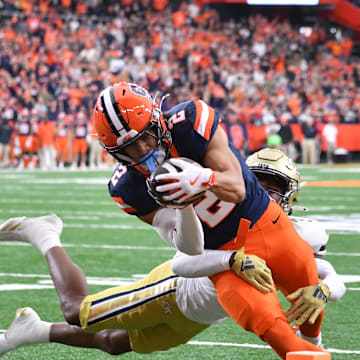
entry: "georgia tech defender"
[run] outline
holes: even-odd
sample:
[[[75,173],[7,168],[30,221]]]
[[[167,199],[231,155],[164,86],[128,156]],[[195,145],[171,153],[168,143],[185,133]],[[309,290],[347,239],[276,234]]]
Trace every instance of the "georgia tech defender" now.
[[[281,151],[276,149],[263,149],[251,155],[246,162],[250,169],[254,172],[262,186],[265,188],[273,200],[280,204],[289,215],[293,212],[293,206],[297,199],[298,194],[300,190],[301,179],[294,162]],[[330,290],[328,300],[334,301],[340,299],[345,293],[346,289],[342,281],[331,264],[327,260],[321,259],[326,253],[326,246],[328,242],[329,236],[322,224],[316,220],[303,217],[289,216],[297,232],[311,247],[316,260],[319,276]],[[314,327],[304,327],[297,333],[307,340],[312,342],[319,346],[321,343],[320,325],[318,328]],[[294,307],[288,310],[288,319],[293,321]]]
[[[0,241],[14,240],[28,242],[40,250],[47,260],[50,273],[61,302],[63,312],[68,323],[49,323],[41,320],[34,310],[30,308],[18,309],[14,320],[5,334],[0,334],[0,356],[21,346],[45,342],[56,342],[73,346],[97,348],[112,354],[121,354],[132,350],[139,353],[149,353],[162,350],[185,343],[208,326],[225,318],[227,314],[218,302],[215,288],[209,278],[182,278],[174,274],[171,269],[171,261],[159,265],[144,278],[132,284],[111,288],[94,295],[88,295],[86,280],[84,274],[70,259],[62,247],[60,240],[63,225],[61,220],[55,214],[36,218],[13,218],[0,225]],[[238,252],[230,251],[218,251],[216,257],[220,269],[237,271],[234,266],[238,260]],[[252,264],[250,257],[244,266],[240,263],[238,269]],[[213,255],[212,251],[207,258],[211,261]],[[82,325],[76,327],[70,324]]]
[[[73,346],[97,348],[112,354],[121,354],[131,350],[140,353],[149,353],[166,349],[185,343],[212,324],[220,321],[228,316],[218,301],[215,287],[208,277],[198,277],[229,270],[234,251],[206,250],[202,255],[192,256],[178,253],[173,262],[169,261],[155,268],[144,278],[132,284],[111,288],[94,295],[86,295],[85,279],[75,264],[70,261],[61,247],[60,236],[62,229],[62,220],[53,215],[36,218],[13,218],[0,225],[0,240],[15,240],[29,242],[39,249],[46,257],[52,277],[60,298],[66,309],[64,313],[67,320],[75,324],[74,311],[69,309],[72,305],[76,310],[76,316],[82,327],[75,326],[64,323],[51,323],[41,320],[35,311],[29,307],[18,309],[14,320],[6,332],[0,335],[0,356],[19,347],[38,343],[55,342]],[[330,289],[330,300],[334,300],[334,295],[339,292],[339,278],[333,268],[324,268],[320,276]],[[172,272],[172,267],[179,267],[188,278],[179,277]],[[54,263],[55,253],[63,260]],[[70,275],[74,280],[70,281],[63,275]],[[63,292],[69,294],[64,297]]]

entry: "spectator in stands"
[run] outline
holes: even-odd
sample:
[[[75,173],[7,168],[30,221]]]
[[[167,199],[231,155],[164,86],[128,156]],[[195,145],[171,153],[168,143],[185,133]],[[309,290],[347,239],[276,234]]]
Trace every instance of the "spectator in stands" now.
[[[58,169],[63,169],[68,155],[70,154],[71,134],[69,127],[66,121],[66,114],[62,111],[58,116],[55,145],[56,153],[56,161]]]
[[[30,159],[30,155],[32,143],[31,133],[30,114],[28,110],[24,109],[19,116],[19,121],[17,122],[16,131],[19,138],[19,147],[21,151],[20,160],[18,167],[20,170],[28,167]]]
[[[100,145],[93,123],[93,121],[90,121],[89,124],[88,132],[89,142],[89,167],[90,169],[94,169],[102,167],[102,162],[101,158],[102,154],[102,148]]]
[[[43,117],[46,112],[50,120],[55,120],[60,112],[73,116],[83,107],[89,112],[91,99],[96,98],[98,90],[120,80],[130,80],[152,89],[172,93],[172,103],[200,97],[222,112],[230,102],[239,108],[241,123],[261,125],[274,122],[284,111],[289,111],[296,122],[302,112],[315,106],[316,122],[322,121],[329,106],[333,106],[342,123],[359,123],[360,97],[360,60],[355,57],[350,58],[353,42],[346,32],[337,32],[336,38],[321,22],[314,25],[310,36],[299,32],[299,26],[279,18],[268,19],[260,14],[223,21],[218,12],[209,6],[200,7],[192,2],[160,1],[154,6],[153,0],[114,0],[78,1],[64,0],[60,2],[46,1],[37,7],[32,1],[3,1],[7,10],[0,12],[0,112],[8,114],[14,122],[23,109],[38,109]]]
[[[290,123],[289,123],[292,118],[291,114],[288,112],[286,112],[281,115],[279,120],[280,124],[279,134],[282,140],[282,143],[280,149],[290,158],[295,161],[298,155],[296,150],[294,137],[293,134]]]
[[[224,115],[224,126],[225,130],[228,134],[231,141],[234,146],[245,159],[247,156],[247,136],[246,125],[239,123],[239,115],[233,109],[228,109]]]
[[[87,142],[88,127],[86,114],[83,112],[78,112],[75,117],[73,131],[74,131],[73,136],[73,154],[72,169],[76,169],[79,161],[81,170],[86,169],[86,155],[88,147]]]
[[[338,130],[335,124],[335,119],[331,118],[327,124],[323,127],[322,134],[326,142],[327,151],[326,149],[327,157],[327,163],[332,165],[333,161],[333,156],[336,149],[336,142],[338,131]]]
[[[311,115],[307,115],[302,125],[302,129],[304,137],[301,144],[302,150],[302,163],[305,164],[312,164],[312,165],[316,163],[317,155],[317,149],[318,131],[314,119]]]
[[[3,167],[8,167],[10,164],[10,142],[13,131],[13,126],[11,122],[6,118],[3,118],[1,122],[0,123],[0,166]]]
[[[56,153],[55,146],[56,130],[56,126],[55,122],[49,120],[45,114],[46,117],[40,123],[38,127],[37,132],[39,137],[40,145],[40,168],[43,170],[51,170],[55,169],[56,161],[55,163]]]

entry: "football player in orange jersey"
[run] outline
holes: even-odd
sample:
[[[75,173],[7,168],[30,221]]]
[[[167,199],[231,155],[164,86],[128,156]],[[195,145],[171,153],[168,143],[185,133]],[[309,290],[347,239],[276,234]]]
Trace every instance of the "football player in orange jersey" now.
[[[236,250],[244,246],[246,254],[254,254],[265,260],[271,271],[276,285],[287,295],[303,287],[312,286],[315,292],[321,294],[316,314],[320,313],[327,301],[326,290],[318,276],[315,262],[310,246],[301,239],[290,220],[277,203],[271,200],[243,159],[229,141],[223,129],[219,126],[220,116],[216,111],[201,100],[188,101],[175,106],[164,115],[147,90],[135,84],[122,82],[105,88],[99,96],[94,111],[95,126],[100,140],[104,147],[119,163],[109,183],[109,193],[123,210],[154,226],[164,240],[183,252],[192,255],[200,254],[206,249]],[[245,329],[253,332],[266,341],[284,360],[288,351],[307,350],[320,351],[317,347],[295,336],[280,305],[276,292],[263,293],[256,287],[227,271],[210,277],[215,285],[221,305],[234,320]],[[154,179],[164,184],[155,186],[156,193],[147,188],[147,179],[156,166],[168,158],[181,171],[158,175]],[[308,319],[313,327],[316,315],[301,312],[297,316],[302,327]],[[188,199],[206,190],[201,201],[184,208]],[[196,166],[179,158],[188,157],[203,166]],[[309,303],[314,302],[311,296],[303,300]]]

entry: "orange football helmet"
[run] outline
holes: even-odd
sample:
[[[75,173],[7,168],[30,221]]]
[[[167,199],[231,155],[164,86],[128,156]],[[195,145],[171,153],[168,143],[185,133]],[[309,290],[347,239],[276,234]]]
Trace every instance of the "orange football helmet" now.
[[[97,100],[94,111],[94,120],[95,128],[102,146],[119,162],[127,166],[133,166],[138,170],[147,175],[159,164],[165,160],[168,156],[171,143],[171,136],[164,121],[163,116],[159,107],[146,89],[133,83],[123,82],[119,82],[108,87],[101,92]],[[156,150],[151,151],[137,162],[127,155],[125,148],[136,141],[145,134],[150,135],[156,138],[157,148]]]

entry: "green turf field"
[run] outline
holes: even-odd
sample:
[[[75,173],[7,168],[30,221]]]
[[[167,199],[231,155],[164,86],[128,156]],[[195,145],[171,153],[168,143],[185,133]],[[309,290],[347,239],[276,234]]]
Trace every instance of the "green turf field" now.
[[[122,212],[107,194],[107,180],[113,171],[80,172],[0,171],[0,221],[17,216],[38,216],[53,212],[60,216],[64,222],[62,241],[73,260],[83,268],[90,281],[90,291],[95,292],[118,283],[133,281],[173,255],[174,251],[165,244],[149,226]],[[307,213],[295,212],[297,216],[311,216],[325,222],[331,234],[326,259],[333,263],[339,274],[346,275],[347,294],[338,303],[328,303],[323,329],[323,342],[332,352],[332,359],[360,360],[360,338],[359,334],[360,304],[360,187],[304,187],[301,191],[299,204],[310,209]],[[17,307],[32,306],[43,319],[50,321],[63,321],[56,292],[52,287],[44,259],[37,250],[29,246],[14,242],[0,244],[0,328],[3,332],[10,323]],[[278,359],[274,352],[253,334],[246,333],[230,319],[211,327],[195,338],[190,344],[184,345],[167,352],[160,352],[149,355],[125,354],[120,359],[166,359],[170,360],[211,359],[242,359],[247,360]],[[73,348],[55,344],[45,344],[21,348],[6,355],[3,359],[47,359],[109,359],[114,357],[98,351]],[[304,181],[341,180],[360,180],[360,165],[326,166],[299,169]],[[284,307],[288,307],[283,298]]]

